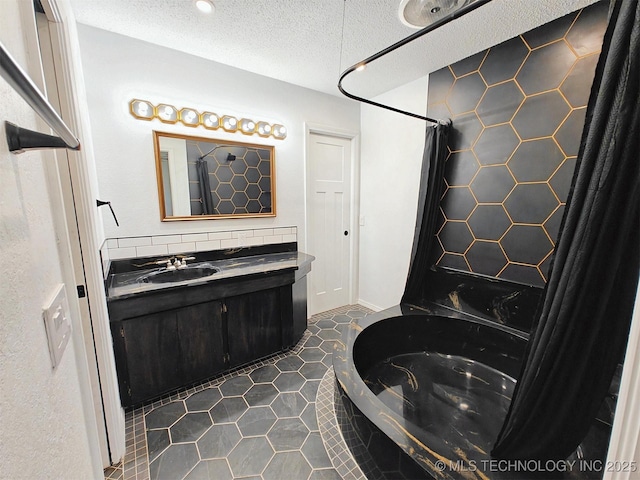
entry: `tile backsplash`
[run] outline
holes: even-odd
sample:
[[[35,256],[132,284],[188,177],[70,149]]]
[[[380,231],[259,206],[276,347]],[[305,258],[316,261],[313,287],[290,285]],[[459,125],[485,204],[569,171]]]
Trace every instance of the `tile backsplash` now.
[[[297,227],[281,227],[210,232],[164,235],[143,236],[107,239],[100,250],[104,275],[108,270],[110,261],[131,258],[180,254],[223,249],[274,244],[297,242]]]

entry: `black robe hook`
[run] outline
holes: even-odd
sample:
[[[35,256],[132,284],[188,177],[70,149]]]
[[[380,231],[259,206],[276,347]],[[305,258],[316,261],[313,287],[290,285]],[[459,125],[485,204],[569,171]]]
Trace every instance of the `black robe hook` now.
[[[113,216],[116,226],[119,226],[119,223],[116,216],[114,211],[111,205],[111,203],[110,201],[106,201],[96,200],[97,206],[100,207],[104,205],[108,205],[111,212]]]

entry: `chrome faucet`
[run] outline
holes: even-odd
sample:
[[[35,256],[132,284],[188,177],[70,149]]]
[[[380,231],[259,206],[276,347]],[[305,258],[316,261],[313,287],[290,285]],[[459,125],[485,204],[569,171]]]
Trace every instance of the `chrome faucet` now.
[[[193,260],[196,258],[192,256],[187,257],[181,256],[170,257],[165,259],[161,259],[154,262],[157,265],[164,265],[167,270],[183,269],[187,267],[187,260]]]
[[[189,257],[181,257],[181,259],[180,260],[177,256],[174,262],[174,266],[178,269],[182,269],[187,267],[187,260],[193,260],[196,258],[192,256]]]

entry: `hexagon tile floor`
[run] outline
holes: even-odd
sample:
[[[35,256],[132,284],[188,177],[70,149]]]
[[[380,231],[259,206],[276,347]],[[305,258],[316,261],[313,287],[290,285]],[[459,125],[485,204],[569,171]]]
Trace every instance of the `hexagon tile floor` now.
[[[316,414],[316,398],[321,380],[330,368],[333,342],[339,338],[341,330],[355,318],[362,317],[371,311],[355,304],[319,314],[311,318],[305,335],[293,349],[261,360],[128,413],[126,417],[126,433],[127,451],[123,463],[105,470],[105,480],[190,480],[211,479],[278,480],[286,478],[294,480],[339,480],[346,477],[335,469],[336,445],[330,445],[331,461],[323,442]]]

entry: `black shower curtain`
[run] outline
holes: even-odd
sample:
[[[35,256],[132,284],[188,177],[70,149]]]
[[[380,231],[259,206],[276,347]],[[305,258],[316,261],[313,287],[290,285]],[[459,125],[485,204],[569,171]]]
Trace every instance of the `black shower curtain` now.
[[[639,274],[640,132],[639,128],[640,80],[640,10],[637,0],[618,0],[612,3],[611,15],[591,92],[576,170],[539,319],[528,346],[526,357],[507,417],[492,453],[495,458],[549,460],[566,458],[574,451],[588,431],[607,392],[615,369],[624,354]]]
[[[196,163],[196,167],[201,194],[203,213],[205,215],[215,214],[215,208],[211,194],[211,191],[209,175],[208,166],[206,158],[199,158]]]
[[[444,169],[447,156],[447,142],[451,123],[427,125],[419,191],[417,216],[408,277],[401,303],[410,303],[420,299],[426,271],[429,267],[429,254],[431,245],[434,240],[438,208],[441,193],[444,174]]]

